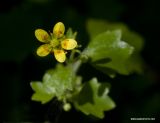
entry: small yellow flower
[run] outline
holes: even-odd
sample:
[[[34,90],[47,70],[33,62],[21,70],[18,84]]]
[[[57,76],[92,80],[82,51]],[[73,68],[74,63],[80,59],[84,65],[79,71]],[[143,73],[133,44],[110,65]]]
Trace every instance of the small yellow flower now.
[[[37,39],[41,42],[46,43],[42,45],[37,49],[37,55],[41,56],[42,57],[46,56],[50,53],[54,53],[55,58],[57,61],[62,63],[63,62],[66,60],[66,55],[65,50],[71,50],[77,47],[77,41],[73,39],[69,39],[65,38],[64,31],[65,33],[65,27],[63,23],[62,22],[58,22],[53,28],[53,33],[48,34],[45,30],[41,29],[36,29],[35,31],[35,35]]]

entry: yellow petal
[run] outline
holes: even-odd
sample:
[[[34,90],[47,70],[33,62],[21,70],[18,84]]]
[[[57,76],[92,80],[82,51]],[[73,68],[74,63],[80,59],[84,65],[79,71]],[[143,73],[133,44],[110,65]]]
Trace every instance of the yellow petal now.
[[[45,30],[41,29],[36,29],[35,31],[35,35],[37,39],[41,42],[47,42],[48,38],[49,40],[49,35]]]
[[[54,55],[57,61],[61,63],[65,61],[66,59],[66,55],[64,51],[65,50],[54,50]]]
[[[77,44],[76,40],[72,39],[66,39],[62,41],[61,44],[62,48],[67,49],[65,50],[70,50],[74,49],[77,45]]]
[[[42,57],[46,56],[50,53],[51,49],[49,44],[43,44],[45,45],[41,45],[37,50],[37,55]]]
[[[65,27],[63,23],[62,22],[58,22],[57,25],[56,23],[53,29],[53,34],[58,38],[59,38],[63,36],[65,31]]]

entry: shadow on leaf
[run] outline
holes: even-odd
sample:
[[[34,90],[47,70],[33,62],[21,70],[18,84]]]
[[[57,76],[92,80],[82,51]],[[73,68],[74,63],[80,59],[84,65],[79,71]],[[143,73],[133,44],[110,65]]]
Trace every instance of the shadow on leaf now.
[[[86,83],[80,93],[78,97],[78,104],[81,105],[88,103],[94,104],[92,103],[94,103],[93,98],[93,91],[89,83]]]

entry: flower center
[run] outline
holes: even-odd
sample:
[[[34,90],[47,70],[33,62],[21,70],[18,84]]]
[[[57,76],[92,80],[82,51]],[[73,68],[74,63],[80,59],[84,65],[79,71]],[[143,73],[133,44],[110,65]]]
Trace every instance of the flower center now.
[[[53,39],[50,41],[50,45],[54,48],[58,46],[59,45],[59,41],[57,39]]]

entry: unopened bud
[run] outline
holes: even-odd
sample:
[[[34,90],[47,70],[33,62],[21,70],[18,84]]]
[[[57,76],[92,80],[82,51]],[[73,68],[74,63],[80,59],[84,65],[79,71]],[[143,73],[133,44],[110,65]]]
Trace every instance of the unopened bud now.
[[[66,111],[69,111],[71,108],[71,104],[69,103],[67,103],[63,105],[63,109]]]

